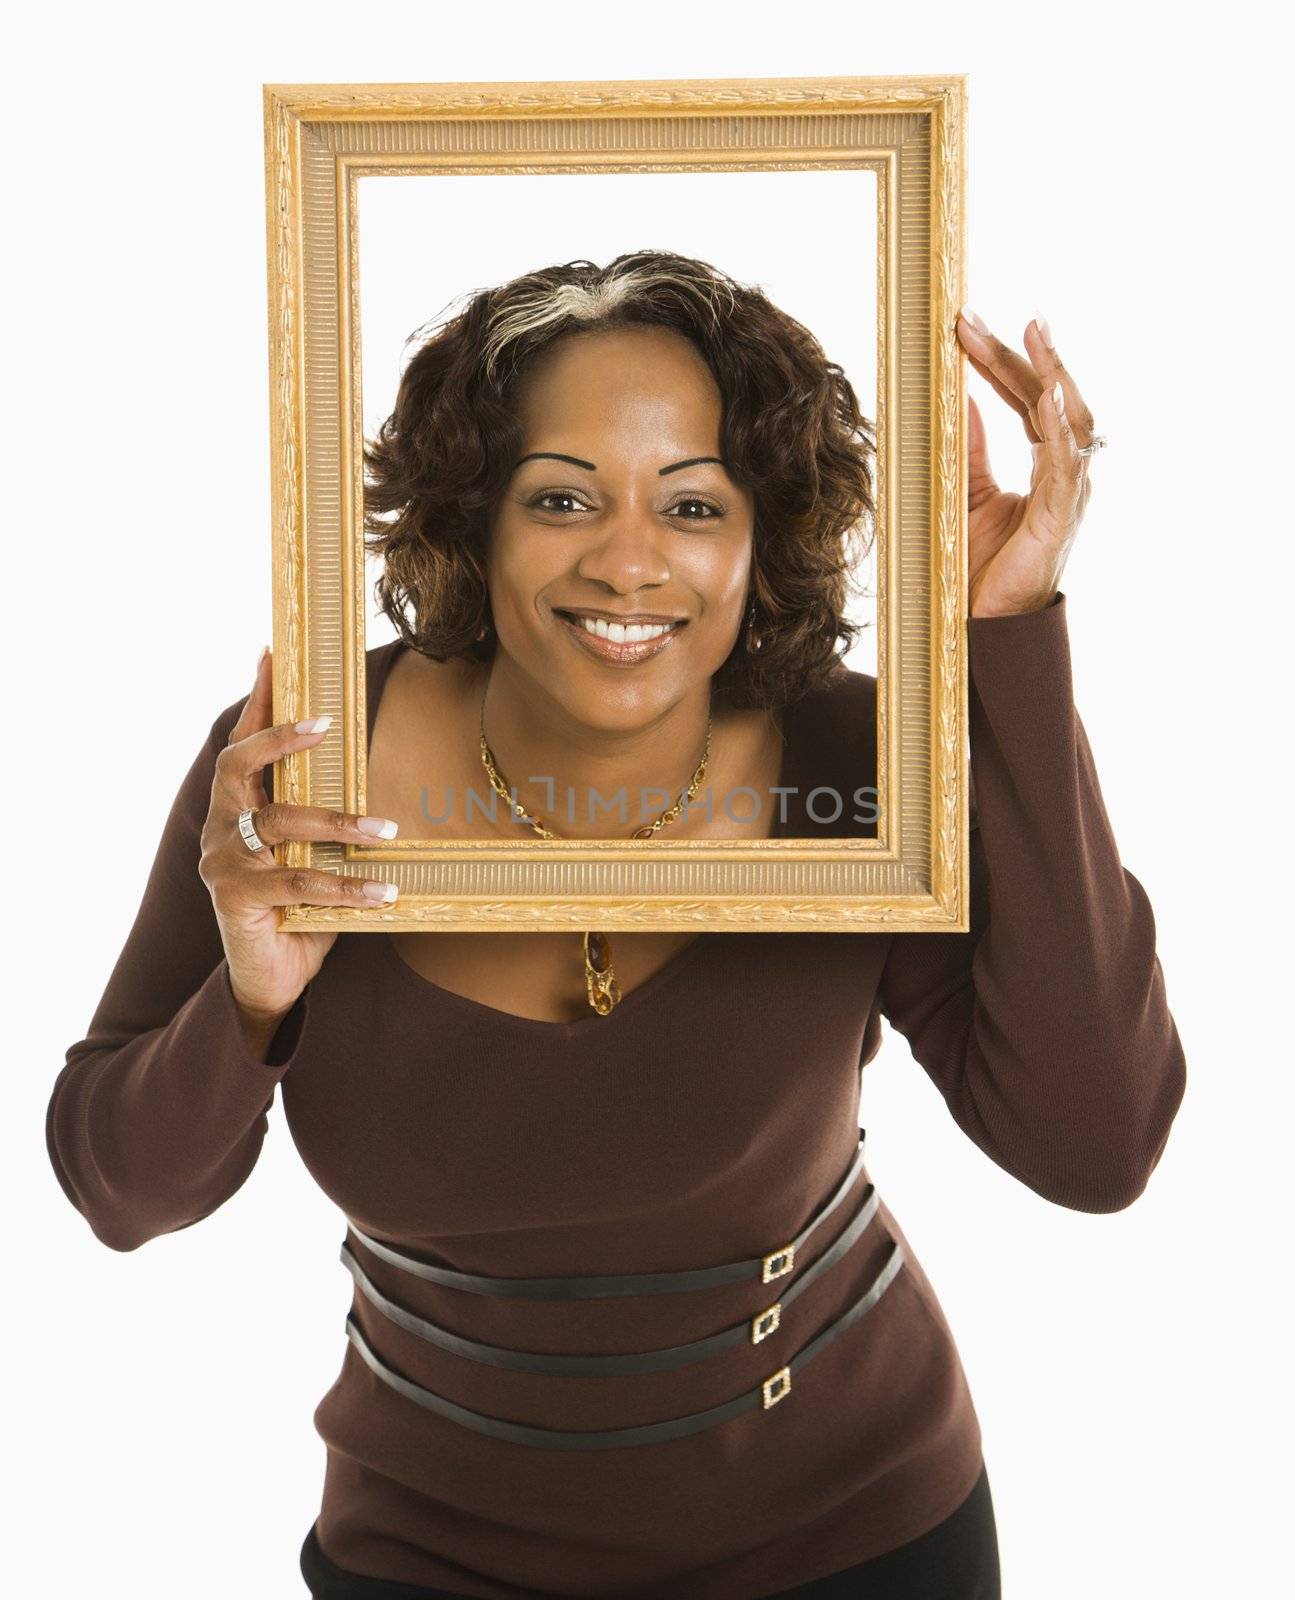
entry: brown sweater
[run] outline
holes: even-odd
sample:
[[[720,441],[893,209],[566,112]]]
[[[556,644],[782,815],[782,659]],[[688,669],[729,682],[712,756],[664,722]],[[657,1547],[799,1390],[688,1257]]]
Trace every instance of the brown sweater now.
[[[414,972],[385,933],[339,938],[261,1062],[246,1049],[197,852],[216,757],[244,701],[222,710],[178,792],[136,920],[84,1039],[71,1047],[48,1104],[47,1147],[60,1182],[99,1240],[123,1252],[203,1219],[237,1191],[257,1161],[276,1084],[301,1159],[347,1219],[351,1259],[402,1323],[355,1283],[338,1376],[314,1413],[328,1456],[317,1536],[330,1559],[355,1572],[503,1600],[607,1594],[749,1600],[873,1557],[934,1527],[969,1493],[981,1466],[981,1432],[956,1349],[936,1295],[883,1197],[855,1241],[792,1300],[790,1290],[850,1227],[870,1195],[866,1170],[777,1282],[734,1281],[687,1292],[560,1300],[503,1297],[417,1276],[407,1262],[495,1278],[671,1273],[757,1259],[796,1237],[843,1181],[859,1142],[860,1067],[878,1048],[881,1015],[904,1034],[961,1128],[996,1163],[1057,1206],[1102,1213],[1130,1205],[1157,1164],[1185,1088],[1184,1054],[1167,1004],[1148,896],[1121,863],[1072,691],[1064,593],[1030,616],[970,620],[973,924],[970,934],[705,933],[625,998],[611,1015],[561,1023],[519,1018],[437,987]],[[813,824],[798,802],[819,783],[852,793],[875,779],[875,679],[854,672],[790,712],[784,783],[797,789],[779,836],[875,832],[872,823]],[[549,1430],[618,1430],[708,1410],[760,1387],[874,1285],[898,1243],[902,1263],[878,1301],[797,1371],[785,1395],[678,1438],[595,1449],[548,1448],[479,1432],[393,1386],[362,1355],[360,1340],[388,1371],[471,1412]],[[781,1296],[778,1328],[665,1370],[575,1376],[494,1365],[411,1330],[430,1326],[483,1346],[586,1357],[680,1346],[747,1322]],[[395,643],[367,652],[371,726]]]

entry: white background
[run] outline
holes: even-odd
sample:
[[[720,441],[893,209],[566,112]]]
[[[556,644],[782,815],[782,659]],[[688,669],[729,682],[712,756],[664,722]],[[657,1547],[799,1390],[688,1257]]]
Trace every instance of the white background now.
[[[1289,1561],[1274,1524],[1290,1503],[1289,1323],[1278,1301],[1289,1270],[1289,796],[1283,782],[1289,694],[1290,374],[1287,130],[1279,93],[1292,64],[1260,7],[1233,3],[1198,31],[1190,13],[1098,3],[1077,7],[567,6],[430,7],[387,0],[377,13],[318,1],[202,12],[135,5],[27,8],[10,44],[5,100],[9,241],[5,253],[6,629],[10,1035],[3,1160],[8,1229],[6,1572],[24,1595],[300,1596],[296,1551],[318,1507],[325,1455],[310,1418],[341,1364],[350,1281],[336,1260],[342,1220],[299,1164],[276,1105],[261,1161],[242,1191],[201,1225],[121,1255],[99,1245],[57,1186],[42,1144],[46,1100],[68,1045],[81,1037],[131,922],[172,794],[219,710],[246,693],[270,624],[261,84],[266,81],[448,81],[967,72],[970,92],[969,303],[1019,349],[1030,315],[1043,313],[1111,445],[1094,464],[1095,494],[1065,576],[1076,691],[1124,862],[1148,890],[1191,1081],[1167,1150],[1146,1192],[1128,1211],[1097,1217],[1052,1206],[998,1169],[963,1136],[896,1035],[865,1073],[871,1169],[931,1275],[958,1339],[984,1428],[1009,1600],[1276,1594]],[[1021,487],[1030,459],[1018,419],[974,376],[1001,479]],[[835,249],[831,219],[806,250]]]

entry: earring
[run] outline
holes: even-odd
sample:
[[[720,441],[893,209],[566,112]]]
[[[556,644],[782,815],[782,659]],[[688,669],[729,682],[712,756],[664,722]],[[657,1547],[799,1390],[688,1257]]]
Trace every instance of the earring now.
[[[756,601],[753,594],[747,616],[746,637],[746,646],[748,653],[757,654],[763,649],[764,641],[764,636],[762,632],[756,630]]]
[[[488,617],[482,623],[474,636],[476,641],[480,642],[488,638],[493,626],[491,619]]]

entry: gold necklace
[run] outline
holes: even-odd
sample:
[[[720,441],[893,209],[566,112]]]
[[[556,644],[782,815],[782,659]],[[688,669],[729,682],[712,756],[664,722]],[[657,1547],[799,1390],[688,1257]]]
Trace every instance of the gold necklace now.
[[[619,1001],[621,994],[612,965],[610,943],[605,934],[585,932],[583,945],[587,995],[590,1004],[598,1015],[607,1016]],[[526,821],[540,836],[551,840],[558,838],[513,798],[507,784],[498,771],[485,734],[483,693],[480,716],[480,756],[494,791],[508,803],[511,814]],[[705,747],[692,779],[681,797],[652,823],[641,826],[630,837],[634,839],[647,839],[681,815],[686,802],[694,798],[707,772],[711,738],[711,719],[708,713]]]

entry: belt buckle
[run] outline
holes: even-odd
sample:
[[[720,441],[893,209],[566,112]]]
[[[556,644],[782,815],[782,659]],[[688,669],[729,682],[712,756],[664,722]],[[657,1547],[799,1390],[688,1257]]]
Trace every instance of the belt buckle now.
[[[780,1325],[781,1302],[776,1302],[752,1319],[752,1343],[756,1344],[773,1333]]]
[[[762,1282],[769,1282],[791,1271],[794,1263],[794,1242],[764,1256],[762,1262]]]
[[[790,1366],[784,1366],[763,1382],[763,1409],[768,1409],[783,1399],[790,1392],[791,1380]]]

